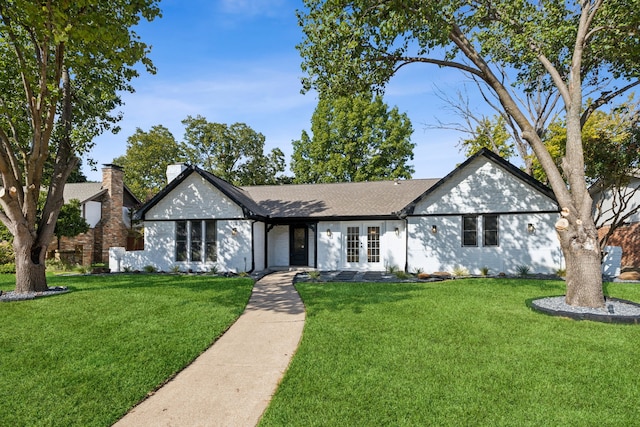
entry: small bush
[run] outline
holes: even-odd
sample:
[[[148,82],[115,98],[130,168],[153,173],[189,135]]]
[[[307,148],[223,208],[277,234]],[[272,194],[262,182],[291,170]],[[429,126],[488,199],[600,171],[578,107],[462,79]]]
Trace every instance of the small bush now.
[[[520,265],[516,267],[516,271],[519,277],[524,277],[530,274],[530,267],[526,265]]]
[[[173,273],[180,273],[181,271],[180,267],[177,265],[173,265],[175,266],[172,266],[170,271]]]
[[[320,279],[320,272],[316,270],[313,270],[308,272],[309,279],[313,281],[316,281]]]
[[[82,265],[77,265],[71,269],[75,272],[82,274],[85,274],[89,272],[90,270],[91,269],[87,267]]]
[[[417,276],[418,276],[423,273],[424,273],[424,269],[420,268],[421,267],[416,267],[415,269],[414,267],[413,274]]]
[[[46,270],[49,271],[56,271],[60,272],[65,271],[70,271],[72,270],[72,266],[68,263],[61,260],[53,259],[49,259],[47,260],[46,261]]]
[[[399,270],[399,269],[397,266],[393,265],[387,265],[385,268],[386,272],[392,274],[393,274]]]
[[[217,264],[214,264],[209,268],[209,272],[214,275],[217,275],[219,271]]]
[[[15,255],[12,243],[3,240],[0,244],[0,264],[4,265],[14,263],[15,259]]]
[[[155,266],[151,265],[147,265],[143,267],[144,272],[149,273],[153,273],[157,272],[157,268]]]
[[[480,272],[482,276],[487,276],[489,273],[489,268],[486,266],[484,266],[480,268]]]
[[[560,277],[565,277],[566,275],[566,269],[560,268],[555,271],[555,274]]]
[[[453,270],[453,275],[456,276],[468,276],[469,274],[469,272],[467,268],[459,266],[456,266]]]
[[[132,271],[132,267],[130,266],[125,266],[121,269],[123,269],[123,272],[127,273],[131,273]]]
[[[395,273],[396,278],[397,278],[400,280],[405,280],[411,278],[412,276],[404,271],[403,271],[400,270]]]
[[[15,274],[16,270],[15,265],[15,263],[8,263],[4,264],[1,264],[0,267],[0,274]]]

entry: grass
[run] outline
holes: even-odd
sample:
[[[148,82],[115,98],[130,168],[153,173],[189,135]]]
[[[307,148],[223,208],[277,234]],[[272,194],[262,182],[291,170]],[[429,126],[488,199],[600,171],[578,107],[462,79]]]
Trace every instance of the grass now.
[[[261,422],[260,426],[351,426],[374,425],[414,426],[419,425],[458,426],[562,426],[589,425],[608,426],[635,425],[640,415],[640,382],[638,376],[640,325],[615,325],[551,317],[531,311],[524,302],[543,296],[561,295],[565,292],[563,282],[511,279],[468,279],[445,282],[413,284],[341,283],[316,284],[300,282],[297,286],[308,310],[302,342],[282,383]],[[607,284],[604,292],[616,297],[640,301],[640,286],[625,284]]]
[[[73,291],[67,294],[20,302],[0,303],[0,426],[109,426],[123,415],[149,392],[187,365],[228,328],[244,309],[251,292],[252,280],[190,276],[160,275],[119,275],[109,276],[49,277],[49,286],[66,285]],[[0,276],[0,289],[12,290],[13,276]]]

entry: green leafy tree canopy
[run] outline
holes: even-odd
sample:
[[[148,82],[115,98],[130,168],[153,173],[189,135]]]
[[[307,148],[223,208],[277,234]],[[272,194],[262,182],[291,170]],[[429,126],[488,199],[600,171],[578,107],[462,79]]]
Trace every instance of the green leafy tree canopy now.
[[[415,169],[407,162],[413,159],[413,150],[415,146],[410,140],[413,130],[407,114],[401,114],[396,107],[389,109],[380,96],[360,95],[347,97],[325,97],[321,98],[312,117],[311,124],[312,137],[304,130],[301,139],[293,142],[294,151],[292,157],[291,168],[295,176],[294,181],[298,183],[370,181],[401,178],[410,179]]]
[[[245,123],[235,123],[231,125],[209,122],[202,116],[189,116],[182,122],[185,126],[185,133],[184,140],[181,146],[189,163],[200,166],[204,169],[236,185],[251,185],[274,184],[278,183],[278,174],[285,170],[284,153],[277,147],[265,156],[264,151],[265,138],[263,134],[255,131]]]
[[[125,155],[115,158],[113,163],[123,167],[125,184],[138,199],[144,201],[150,198],[166,185],[166,169],[168,165],[184,161],[180,146],[170,131],[162,125],[155,125],[147,133],[139,128],[127,140],[127,147]]]
[[[64,185],[79,161],[78,156],[91,148],[93,137],[112,127],[121,116],[111,113],[121,102],[118,94],[122,91],[133,91],[130,81],[138,75],[136,64],[141,62],[150,73],[155,71],[147,56],[149,49],[132,29],[143,19],[152,20],[161,14],[156,0],[136,0],[49,1],[14,0],[0,2],[0,175],[5,189],[0,196],[0,219],[13,236],[16,256],[16,292],[46,291],[45,259],[46,249],[54,235],[54,229],[63,201]],[[46,161],[54,159],[44,208],[39,215],[38,202]]]

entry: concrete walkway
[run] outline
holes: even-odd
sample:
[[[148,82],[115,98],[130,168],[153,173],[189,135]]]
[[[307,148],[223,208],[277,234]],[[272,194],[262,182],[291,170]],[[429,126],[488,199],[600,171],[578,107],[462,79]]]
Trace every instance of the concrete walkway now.
[[[300,342],[306,313],[303,304],[293,285],[294,272],[272,273],[256,282],[249,302],[245,311],[226,333],[210,348],[154,394],[134,408],[113,426],[119,427],[170,426],[255,426],[266,408]]]

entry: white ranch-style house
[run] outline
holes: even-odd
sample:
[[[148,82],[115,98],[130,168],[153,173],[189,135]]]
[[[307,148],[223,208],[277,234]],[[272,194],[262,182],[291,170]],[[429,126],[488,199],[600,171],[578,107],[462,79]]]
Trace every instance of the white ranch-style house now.
[[[532,273],[552,273],[565,266],[554,226],[559,216],[558,204],[549,189],[494,153],[485,149],[470,158],[444,178],[369,182],[238,187],[196,167],[172,164],[168,169],[169,184],[137,212],[137,218],[144,222],[145,235],[144,250],[127,252],[122,248],[111,248],[110,271],[141,270],[147,265],[166,272],[178,267],[182,271],[219,271],[248,272],[272,269],[304,268],[330,271],[337,270],[382,271],[391,267],[410,272],[420,270],[425,272],[448,271],[463,267],[475,274],[485,267],[493,274],[515,274],[520,266],[527,266]]]

